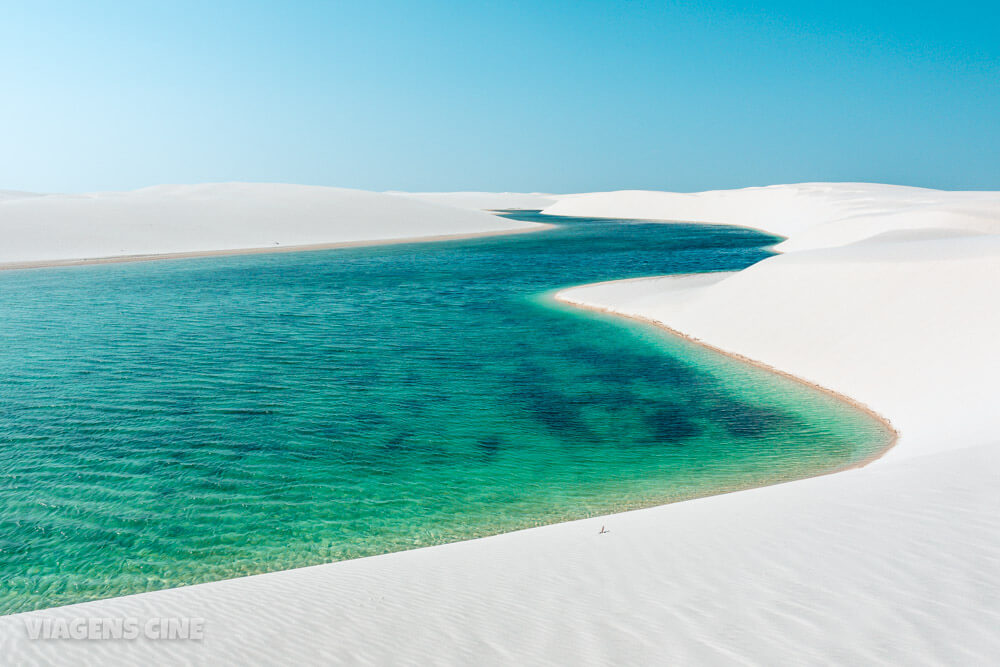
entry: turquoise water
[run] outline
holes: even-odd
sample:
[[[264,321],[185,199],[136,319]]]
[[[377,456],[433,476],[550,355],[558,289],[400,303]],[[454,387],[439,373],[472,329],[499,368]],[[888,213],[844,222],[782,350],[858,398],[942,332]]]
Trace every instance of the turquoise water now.
[[[754,486],[829,471],[867,457],[885,445],[887,434],[872,418],[823,394],[692,345],[651,327],[555,304],[550,293],[564,286],[633,276],[743,268],[767,256],[772,237],[735,228],[558,218],[522,213],[519,218],[556,221],[560,228],[529,234],[451,242],[5,272],[0,282],[0,614],[418,547]]]

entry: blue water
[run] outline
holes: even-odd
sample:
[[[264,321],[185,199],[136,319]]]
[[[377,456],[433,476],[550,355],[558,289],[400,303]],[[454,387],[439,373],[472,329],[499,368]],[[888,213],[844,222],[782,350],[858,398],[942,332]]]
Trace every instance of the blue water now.
[[[560,218],[521,213],[518,218],[556,222],[559,228],[535,233],[463,241],[18,271],[0,276],[0,614],[424,546],[819,474],[868,457],[886,445],[888,434],[874,419],[817,391],[715,354],[649,326],[561,306],[550,298],[555,289],[575,284],[646,275],[740,269],[768,256],[773,237],[737,228]]]

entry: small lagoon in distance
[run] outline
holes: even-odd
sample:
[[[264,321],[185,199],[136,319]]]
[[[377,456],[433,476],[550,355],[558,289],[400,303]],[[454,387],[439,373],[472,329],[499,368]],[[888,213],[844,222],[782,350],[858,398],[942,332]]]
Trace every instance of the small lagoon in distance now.
[[[710,351],[652,326],[558,304],[551,292],[573,285],[638,276],[741,269],[767,257],[773,236],[730,227],[543,216],[522,211],[510,217],[558,224],[547,231],[458,241],[0,272],[0,613],[15,612],[426,546],[811,476],[863,461],[885,447],[890,435],[876,419],[822,392]]]

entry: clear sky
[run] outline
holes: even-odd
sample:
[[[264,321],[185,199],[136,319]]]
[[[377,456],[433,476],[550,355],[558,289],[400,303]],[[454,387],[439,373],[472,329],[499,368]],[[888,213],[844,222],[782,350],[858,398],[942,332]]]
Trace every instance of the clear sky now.
[[[693,190],[816,180],[872,181],[957,189],[1000,189],[1000,11],[996,2],[794,1],[780,2],[386,2],[185,2],[37,2],[0,0],[0,189],[79,191],[227,180],[294,182],[374,189],[580,191],[634,188]]]

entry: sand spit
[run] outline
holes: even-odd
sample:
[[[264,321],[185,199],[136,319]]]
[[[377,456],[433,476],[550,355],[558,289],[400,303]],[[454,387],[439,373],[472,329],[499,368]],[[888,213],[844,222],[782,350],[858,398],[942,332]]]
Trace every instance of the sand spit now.
[[[199,185],[158,186],[129,192],[113,192],[78,195],[0,196],[0,266],[19,267],[113,259],[124,260],[144,259],[159,255],[176,256],[330,247],[346,244],[450,238],[540,228],[534,224],[500,218],[478,210],[463,209],[414,198],[336,188],[275,184],[226,183]]]

